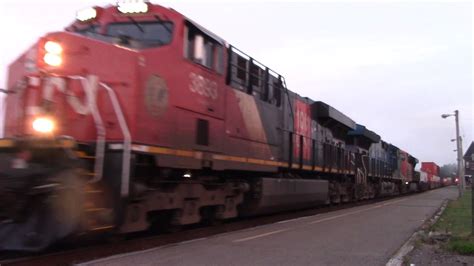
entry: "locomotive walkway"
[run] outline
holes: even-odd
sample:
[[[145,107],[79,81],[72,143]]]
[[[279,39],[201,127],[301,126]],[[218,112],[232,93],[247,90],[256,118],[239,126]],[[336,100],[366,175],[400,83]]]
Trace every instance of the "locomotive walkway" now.
[[[446,199],[454,199],[457,195],[457,187],[448,187],[424,193],[390,200],[368,205],[322,214],[294,219],[234,232],[133,253],[125,254],[86,263],[82,265],[384,265],[389,259],[422,224],[433,215]]]

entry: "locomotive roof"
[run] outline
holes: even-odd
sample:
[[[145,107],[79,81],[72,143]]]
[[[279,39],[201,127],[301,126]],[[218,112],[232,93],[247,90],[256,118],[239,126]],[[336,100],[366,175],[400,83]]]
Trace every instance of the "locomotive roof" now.
[[[207,35],[223,46],[227,46],[227,43],[220,37],[199,24],[189,18],[184,16],[185,20],[189,23],[193,25],[195,27],[200,31]]]
[[[418,159],[410,155],[409,156],[409,160],[412,164],[416,164],[420,161]]]
[[[326,119],[331,120],[345,127],[349,130],[354,130],[356,127],[356,123],[350,118],[344,114],[333,107],[321,101],[315,101],[311,106],[313,117],[321,119]]]
[[[357,124],[355,129],[351,131],[348,132],[348,135],[353,136],[358,136],[363,137],[375,143],[379,142],[381,139],[381,137],[379,135],[372,131],[367,129],[365,126],[358,124]]]

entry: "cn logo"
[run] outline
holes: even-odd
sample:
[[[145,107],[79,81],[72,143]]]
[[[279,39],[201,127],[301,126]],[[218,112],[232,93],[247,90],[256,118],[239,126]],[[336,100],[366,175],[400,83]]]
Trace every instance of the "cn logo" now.
[[[218,96],[218,87],[216,82],[206,78],[198,74],[192,72],[189,74],[190,80],[189,88],[191,92],[196,93],[202,96],[215,100],[217,100]]]
[[[297,132],[301,134],[305,134],[309,133],[310,129],[310,119],[308,115],[305,111],[299,110],[296,111],[297,127]]]

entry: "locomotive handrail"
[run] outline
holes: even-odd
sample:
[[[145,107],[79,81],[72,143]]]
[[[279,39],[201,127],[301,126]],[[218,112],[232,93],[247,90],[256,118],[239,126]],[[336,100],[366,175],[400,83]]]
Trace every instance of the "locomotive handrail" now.
[[[290,109],[292,121],[294,125],[294,121],[295,121],[293,108],[291,103],[291,99],[289,93],[289,91],[286,84],[285,78],[283,76],[279,76],[281,84],[282,82],[282,87],[283,87],[287,96]]]
[[[78,76],[69,76],[68,78],[76,80],[80,80],[85,93],[87,98],[88,106],[94,120],[95,125],[97,130],[97,140],[95,160],[94,169],[95,174],[93,178],[88,182],[92,183],[96,183],[102,179],[104,162],[105,144],[106,130],[102,119],[99,113],[97,106],[96,98],[94,94],[95,90],[90,85],[89,81],[86,77]]]
[[[285,93],[282,91],[284,88],[281,81],[282,76],[276,72],[232,45],[229,45],[227,49],[228,56],[227,61],[227,69],[226,84],[232,86],[233,83],[238,86],[237,89],[243,90],[250,94],[254,93],[254,87],[259,89],[260,98],[265,101],[268,101],[269,89],[270,88],[274,91],[278,90],[278,94]],[[233,61],[234,56],[245,59],[245,66],[241,66]],[[245,76],[244,78],[235,78],[232,74],[233,70],[240,72],[244,72]],[[281,100],[277,100],[279,106]],[[279,82],[274,85],[275,80]],[[270,75],[273,79],[269,79]],[[255,85],[253,81],[257,81]],[[280,95],[279,99],[281,99]]]
[[[87,78],[80,76],[69,76],[68,78],[79,80],[80,79],[87,97],[90,110],[97,128],[98,135],[96,149],[96,158],[94,167],[95,175],[93,179],[88,182],[92,183],[100,181],[103,175],[103,171],[105,148],[105,142],[106,130],[103,124],[103,122],[98,110],[95,95],[94,96],[95,90],[91,88],[89,81]],[[128,195],[129,189],[128,190],[129,183],[131,148],[131,135],[120,104],[114,90],[108,85],[102,82],[97,83],[106,90],[113,107],[115,113],[124,139],[123,144],[122,168],[121,185],[121,196],[124,197]]]
[[[123,146],[122,167],[121,192],[121,196],[124,197],[128,196],[129,190],[130,161],[131,155],[131,135],[121,107],[114,90],[106,84],[102,82],[98,83],[107,90],[108,94],[113,106],[115,112],[124,138]]]

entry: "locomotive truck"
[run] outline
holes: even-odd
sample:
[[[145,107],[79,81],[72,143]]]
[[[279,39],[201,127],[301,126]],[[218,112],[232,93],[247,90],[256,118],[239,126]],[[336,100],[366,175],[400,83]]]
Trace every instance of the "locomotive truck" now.
[[[5,137],[0,140],[0,250],[38,251],[65,239],[84,233],[107,232],[123,234],[151,229],[168,229],[189,224],[218,221],[237,217],[258,215],[325,204],[334,204],[408,192],[417,182],[413,177],[417,159],[326,103],[301,96],[287,88],[284,77],[177,11],[147,2],[125,1],[105,7],[92,7],[78,12],[76,20],[63,31],[50,33],[41,38],[9,66],[6,99]]]

